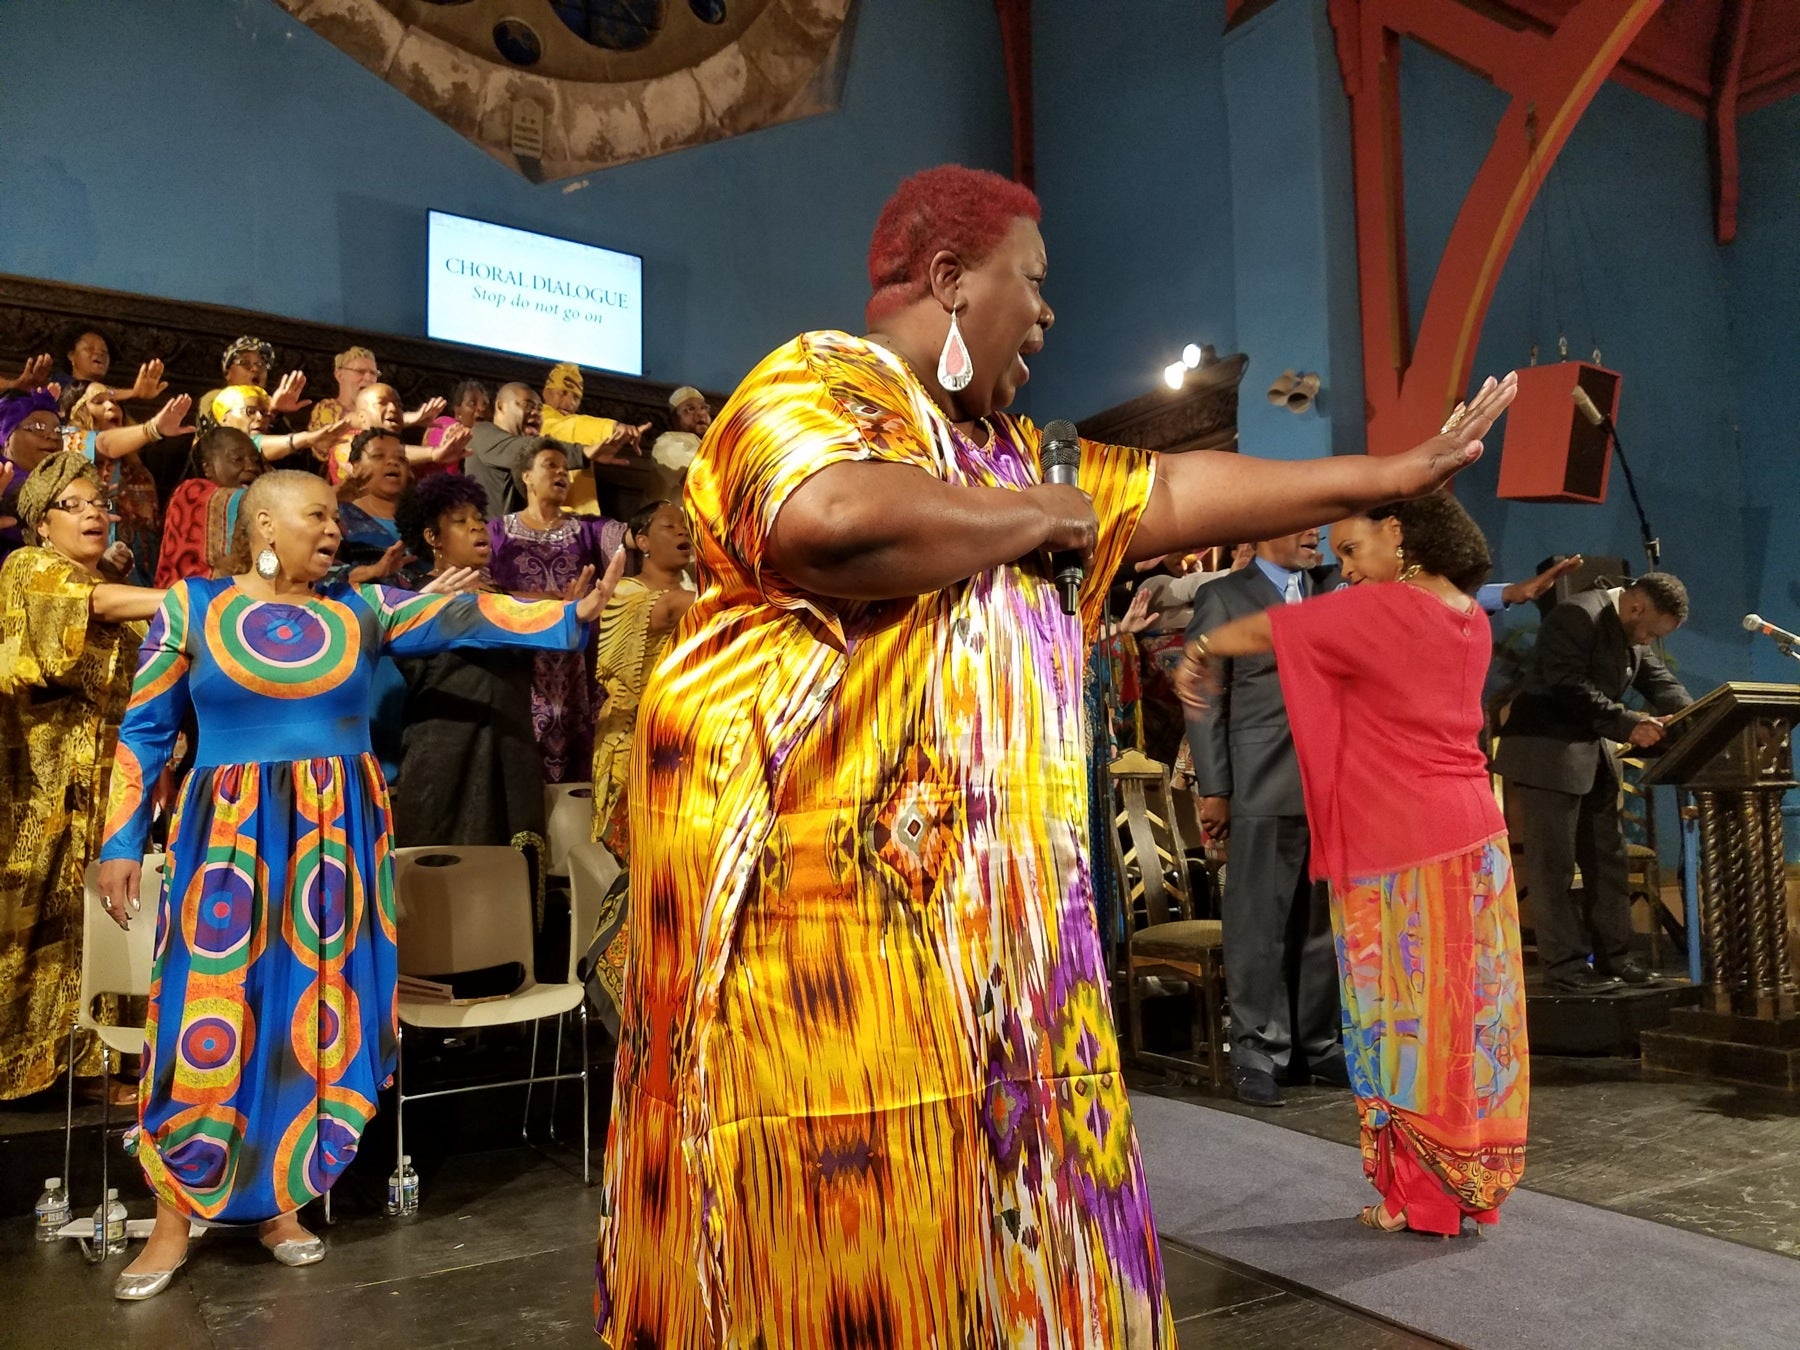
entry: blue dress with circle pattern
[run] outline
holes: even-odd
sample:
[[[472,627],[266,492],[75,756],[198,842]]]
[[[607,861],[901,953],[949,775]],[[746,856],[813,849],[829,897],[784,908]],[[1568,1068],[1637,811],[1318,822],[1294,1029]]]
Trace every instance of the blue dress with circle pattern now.
[[[455,646],[579,650],[588,633],[570,605],[485,595],[423,596],[387,587],[332,585],[302,604],[258,602],[229,580],[189,579],[170,589],[143,645],[131,704],[121,728],[103,860],[142,857],[151,821],[150,793],[191,705],[199,727],[195,764],[178,793],[164,892],[159,902],[135,1154],[157,1196],[203,1222],[249,1223],[292,1211],[324,1193],[347,1165],[396,1065],[396,936],[388,788],[370,748],[370,687],[380,655],[427,656]]]

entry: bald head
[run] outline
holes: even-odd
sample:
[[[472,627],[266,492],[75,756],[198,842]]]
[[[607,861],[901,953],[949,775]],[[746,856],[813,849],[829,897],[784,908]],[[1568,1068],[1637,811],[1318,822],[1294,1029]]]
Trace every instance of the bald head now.
[[[515,382],[504,385],[496,392],[493,419],[496,426],[510,435],[536,434],[540,432],[542,400],[536,391],[524,384]]]
[[[392,386],[382,383],[372,383],[363,388],[356,394],[352,420],[360,429],[379,429],[398,433],[402,427],[403,409],[398,393]]]

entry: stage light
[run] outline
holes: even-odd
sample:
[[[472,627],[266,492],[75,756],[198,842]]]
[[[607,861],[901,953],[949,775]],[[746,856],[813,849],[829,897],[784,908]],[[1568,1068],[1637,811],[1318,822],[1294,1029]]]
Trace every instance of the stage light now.
[[[1163,372],[1164,381],[1170,389],[1179,390],[1183,385],[1187,368],[1181,361],[1170,363]]]
[[[1184,347],[1181,356],[1183,365],[1189,369],[1195,369],[1199,367],[1202,361],[1202,350],[1199,345],[1191,343]]]

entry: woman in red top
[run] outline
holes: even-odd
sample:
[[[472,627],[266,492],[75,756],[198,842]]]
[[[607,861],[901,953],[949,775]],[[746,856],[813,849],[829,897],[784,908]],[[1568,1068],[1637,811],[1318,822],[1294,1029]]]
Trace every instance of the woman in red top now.
[[[1177,681],[1185,702],[1205,704],[1211,659],[1274,652],[1296,746],[1312,838],[1312,876],[1328,882],[1342,985],[1346,1051],[1360,1118],[1364,1168],[1383,1198],[1361,1214],[1371,1228],[1456,1234],[1464,1215],[1489,1224],[1523,1171],[1529,1086],[1522,964],[1508,839],[1477,740],[1492,640],[1485,617],[1471,597],[1490,571],[1489,551],[1477,526],[1455,500],[1443,494],[1377,508],[1332,527],[1331,542],[1351,588],[1235,621],[1189,643]]]

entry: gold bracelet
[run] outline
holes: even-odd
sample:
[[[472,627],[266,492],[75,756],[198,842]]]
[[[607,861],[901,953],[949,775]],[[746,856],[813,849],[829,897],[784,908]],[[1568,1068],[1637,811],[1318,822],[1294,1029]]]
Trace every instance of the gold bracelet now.
[[[153,419],[142,424],[147,436],[147,443],[153,443],[163,438],[162,434]]]
[[[1201,634],[1186,644],[1185,655],[1198,662],[1208,661],[1212,659],[1213,654],[1209,636],[1205,634]]]

